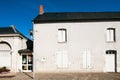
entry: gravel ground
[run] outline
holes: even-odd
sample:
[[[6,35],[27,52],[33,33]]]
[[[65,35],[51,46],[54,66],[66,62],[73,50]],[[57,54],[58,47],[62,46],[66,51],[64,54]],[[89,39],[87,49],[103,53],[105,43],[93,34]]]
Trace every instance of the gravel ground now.
[[[120,73],[36,73],[35,75],[35,79],[34,80],[120,80]],[[13,76],[9,76],[2,78],[0,78],[0,80],[33,80],[32,76],[32,73],[17,73]]]

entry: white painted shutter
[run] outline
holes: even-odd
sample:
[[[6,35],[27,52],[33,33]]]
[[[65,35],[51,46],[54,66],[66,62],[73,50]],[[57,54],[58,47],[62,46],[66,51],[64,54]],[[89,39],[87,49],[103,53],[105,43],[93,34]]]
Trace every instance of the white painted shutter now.
[[[68,66],[68,56],[66,51],[63,51],[63,57],[62,55],[63,59],[63,68],[67,68]]]
[[[106,35],[106,39],[109,43],[110,39],[110,32],[111,31],[107,30]]]
[[[62,30],[62,33],[63,37],[62,35],[63,39],[63,42],[66,42],[66,31],[64,30]]]
[[[110,30],[110,41],[114,41],[114,30]]]
[[[62,54],[60,50],[58,53],[57,51],[56,60],[56,64],[58,68],[61,68],[62,66]]]
[[[90,51],[84,51],[83,54],[83,68],[90,68],[91,66],[91,55]]]
[[[58,68],[67,68],[68,66],[68,59],[67,52],[65,51],[59,51],[58,53],[57,51],[56,60],[56,64]]]
[[[58,30],[58,42],[61,42],[62,40],[62,35],[61,30]]]
[[[90,51],[87,51],[87,68],[90,68],[91,66],[91,56]]]
[[[87,56],[86,58],[87,54],[86,56],[86,51],[84,51],[83,54],[83,68],[87,68]]]

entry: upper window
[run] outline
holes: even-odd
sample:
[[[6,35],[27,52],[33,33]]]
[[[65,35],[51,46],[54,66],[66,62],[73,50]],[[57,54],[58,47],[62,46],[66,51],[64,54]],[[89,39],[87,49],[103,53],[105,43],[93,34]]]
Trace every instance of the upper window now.
[[[115,42],[115,28],[107,28],[106,39],[107,42]]]
[[[67,42],[67,30],[63,28],[59,29],[58,30],[58,42],[62,43]]]

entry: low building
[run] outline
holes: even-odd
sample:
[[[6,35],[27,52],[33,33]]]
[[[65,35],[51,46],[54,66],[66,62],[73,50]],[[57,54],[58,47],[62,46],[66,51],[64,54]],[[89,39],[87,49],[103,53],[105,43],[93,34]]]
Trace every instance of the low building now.
[[[10,69],[12,73],[13,72],[26,71],[32,71],[32,62],[30,64],[28,60],[30,59],[32,60],[32,41],[30,40],[22,34],[13,26],[11,27],[0,27],[0,67],[6,67]]]
[[[120,12],[62,12],[54,13],[56,12],[48,13],[42,13],[45,12],[41,10],[42,12],[33,20],[34,34],[34,41],[35,71],[38,72],[120,72]]]

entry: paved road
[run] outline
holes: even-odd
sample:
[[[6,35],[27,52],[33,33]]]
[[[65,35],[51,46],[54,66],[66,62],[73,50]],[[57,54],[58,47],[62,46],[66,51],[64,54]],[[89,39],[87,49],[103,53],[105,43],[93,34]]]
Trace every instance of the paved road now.
[[[2,77],[1,75],[0,80],[33,80],[32,75],[32,73],[15,73],[17,74],[12,74],[11,76],[11,74],[5,77]]]
[[[120,80],[120,73],[66,73],[68,74],[64,73],[59,73],[55,74],[36,74],[36,80]]]
[[[35,79],[34,80],[120,80],[120,73],[39,73],[35,75]],[[17,73],[14,77],[4,78],[0,78],[0,80],[33,80],[32,76],[32,73]]]

